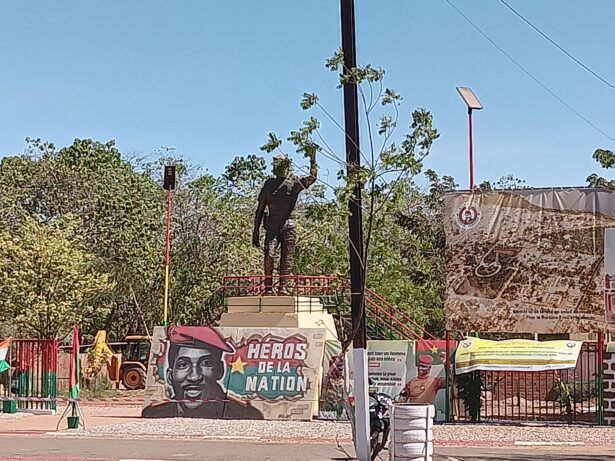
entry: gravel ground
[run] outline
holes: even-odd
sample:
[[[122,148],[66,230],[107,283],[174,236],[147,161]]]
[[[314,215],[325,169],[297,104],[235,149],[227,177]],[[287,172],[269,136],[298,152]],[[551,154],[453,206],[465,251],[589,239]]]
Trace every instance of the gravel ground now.
[[[142,405],[125,405],[125,404],[118,406],[104,405],[106,406],[96,405],[85,405],[81,404],[80,407],[82,411],[85,415],[89,415],[89,414],[101,416],[102,415],[115,415],[120,412],[125,413],[129,412],[134,414],[137,418],[141,413]]]
[[[250,440],[257,439],[264,441],[338,441],[346,444],[351,438],[351,429],[348,422],[316,421],[312,422],[282,421],[208,420],[204,419],[172,418],[174,419],[149,419],[128,423],[99,426],[77,431],[66,431],[62,433],[87,437],[142,438],[203,438],[220,439],[233,438]],[[462,425],[438,425],[434,427],[434,437],[436,444],[447,445],[511,445],[517,442],[582,442],[589,445],[615,444],[615,427],[567,426],[537,426],[530,425],[522,426],[481,424],[475,425]]]
[[[529,425],[520,426],[483,424],[467,425],[457,425],[440,425],[434,426],[434,438],[436,443],[449,444],[453,442],[468,444],[475,442],[481,443],[488,442],[493,445],[510,445],[516,442],[583,442],[587,444],[615,444],[615,427],[569,426],[551,426]]]
[[[288,421],[219,420],[207,419],[170,418],[168,419],[149,419],[128,423],[99,426],[77,431],[65,431],[64,434],[73,434],[88,437],[108,437],[139,438],[143,437],[170,438],[234,438],[257,439],[271,441],[279,440],[324,441],[346,441],[351,439],[350,423],[317,421],[313,422]]]
[[[22,418],[33,416],[32,414],[28,413],[16,412],[18,413],[4,413],[0,412],[0,419],[5,420],[21,419]]]

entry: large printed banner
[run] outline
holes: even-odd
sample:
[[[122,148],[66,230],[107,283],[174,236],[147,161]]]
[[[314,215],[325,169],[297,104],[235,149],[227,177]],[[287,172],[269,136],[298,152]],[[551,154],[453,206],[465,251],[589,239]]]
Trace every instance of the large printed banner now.
[[[292,419],[309,420],[317,410],[320,370],[326,333],[323,329],[235,328],[185,327],[155,327],[149,359],[143,417],[193,417],[235,419]]]
[[[452,193],[445,196],[446,278],[445,314],[448,329],[460,331],[554,333],[576,333],[591,332],[604,327],[605,318],[603,265],[605,242],[605,230],[615,228],[615,191],[593,189],[529,190],[483,193]]]
[[[372,383],[371,387],[394,398],[399,398],[403,388],[408,393],[407,401],[415,403],[433,403],[436,407],[438,420],[443,420],[445,413],[445,340],[429,340],[409,341],[399,340],[397,341],[367,341],[368,376]],[[346,384],[349,397],[352,401],[354,374],[351,352],[347,352],[344,358],[341,354],[341,344],[337,341],[327,341],[325,351],[323,385],[321,395],[320,417],[327,419],[339,419],[344,416],[343,389]],[[451,358],[456,342],[450,341]],[[348,378],[348,382],[344,383],[344,373]]]
[[[554,341],[535,341],[518,339],[501,341],[493,341],[476,338],[467,338],[459,343],[455,359],[455,366],[456,374],[461,374],[476,370],[505,371],[540,371],[560,369],[575,368],[583,341],[558,340]]]
[[[368,341],[368,350],[367,354],[368,364],[368,376],[374,386],[381,392],[394,397],[400,393],[401,389],[405,386],[409,368],[414,368],[414,343],[411,341],[375,341]],[[350,376],[354,377],[352,371]]]

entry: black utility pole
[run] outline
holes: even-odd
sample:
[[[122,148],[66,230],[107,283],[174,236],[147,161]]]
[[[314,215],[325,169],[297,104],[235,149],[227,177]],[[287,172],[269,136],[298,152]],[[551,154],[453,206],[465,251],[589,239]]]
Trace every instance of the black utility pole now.
[[[349,243],[351,286],[351,308],[353,340],[353,361],[355,372],[355,396],[356,400],[355,421],[355,449],[357,457],[360,461],[370,460],[369,435],[369,421],[366,336],[364,302],[364,285],[365,277],[362,218],[361,195],[362,184],[358,180],[358,173],[360,165],[359,127],[357,84],[352,78],[344,87],[345,138],[347,171],[348,178],[354,181],[353,197],[349,201]],[[344,58],[344,74],[348,74],[356,65],[356,52],[354,0],[341,0],[342,47]]]
[[[350,214],[348,219],[350,244],[351,300],[353,329],[356,333],[353,339],[353,348],[366,348],[366,340],[365,318],[363,306],[363,290],[364,274],[363,259],[364,255],[363,246],[362,212],[361,201],[361,184],[357,181],[354,186],[353,197],[349,202],[349,208]],[[349,178],[355,178],[360,166],[359,131],[358,99],[356,82],[352,81],[344,86],[344,104],[346,139],[345,138],[346,150],[347,174]],[[354,4],[354,0],[341,0],[342,42],[342,48],[344,56],[344,74],[356,67],[356,54]]]

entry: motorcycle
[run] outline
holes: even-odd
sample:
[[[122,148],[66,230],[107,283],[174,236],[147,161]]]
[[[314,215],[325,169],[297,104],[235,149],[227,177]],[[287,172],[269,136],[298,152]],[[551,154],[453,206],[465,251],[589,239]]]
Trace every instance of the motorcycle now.
[[[370,415],[370,437],[371,461],[375,460],[378,455],[385,446],[388,440],[390,429],[390,411],[393,400],[388,394],[380,393],[370,387],[369,395],[370,399],[369,411]]]

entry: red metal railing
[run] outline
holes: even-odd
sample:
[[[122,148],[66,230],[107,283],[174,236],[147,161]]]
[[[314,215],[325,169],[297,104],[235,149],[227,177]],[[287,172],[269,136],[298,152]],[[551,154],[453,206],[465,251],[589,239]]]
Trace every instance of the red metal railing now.
[[[419,339],[424,338],[436,339],[405,312],[396,306],[390,303],[367,287],[365,293],[365,305],[367,315],[381,324],[383,328],[389,327],[390,331],[403,338]],[[285,276],[273,275],[273,287],[275,291],[280,284],[280,280],[284,280],[285,289],[294,296],[323,296],[340,295],[349,296],[350,286],[346,278],[335,276],[319,276],[291,275]],[[227,296],[254,296],[263,295],[265,288],[265,275],[251,275],[249,276],[224,276],[222,284],[222,291]]]
[[[7,358],[11,367],[2,385],[2,397],[7,398],[19,397],[18,407],[22,409],[56,409],[55,400],[57,393],[58,345],[57,339],[13,339]],[[34,399],[51,399],[47,401],[30,401],[29,398]]]
[[[285,288],[294,296],[312,296],[333,294],[332,293],[339,278],[328,276],[314,276],[292,275],[282,276],[276,275],[272,277],[274,290],[278,289],[281,280],[285,280]],[[226,296],[256,296],[263,295],[265,291],[265,275],[252,275],[248,276],[224,276],[221,288]]]
[[[415,338],[420,339],[426,336],[428,338],[435,340],[436,338],[417,323],[407,313],[390,303],[370,289],[366,287],[365,296],[366,303],[374,307],[374,309],[384,311],[389,317],[394,319],[401,325],[405,326],[408,324],[413,326],[418,329],[421,335],[417,336],[415,334]]]

